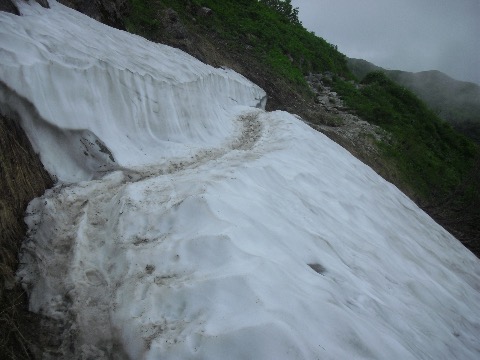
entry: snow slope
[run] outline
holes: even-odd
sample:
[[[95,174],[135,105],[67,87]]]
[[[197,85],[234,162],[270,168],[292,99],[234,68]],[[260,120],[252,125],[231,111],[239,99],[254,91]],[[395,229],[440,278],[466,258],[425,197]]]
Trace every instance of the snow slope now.
[[[0,75],[3,83],[11,90],[0,98],[2,106],[9,105],[14,113],[22,112],[23,125],[47,169],[66,182],[91,179],[96,172],[122,166],[137,166],[160,163],[159,153],[165,158],[191,154],[205,145],[219,144],[233,131],[233,123],[226,121],[220,123],[218,119],[227,119],[233,105],[264,106],[265,92],[241,76],[228,69],[215,69],[200,62],[183,52],[163,45],[153,45],[142,38],[115,31],[106,26],[84,18],[58,4],[52,3],[53,11],[45,11],[36,4],[26,5],[19,2],[24,16],[20,18],[3,13],[0,33],[2,42]],[[37,110],[25,113],[25,99]]]
[[[401,193],[349,153],[290,114],[253,108],[264,101],[263,91],[232,71],[213,69],[182,53],[104,26],[50,0],[52,10],[19,2],[23,17],[0,13],[1,75],[0,99],[3,109],[17,113],[50,170],[63,181],[30,204],[26,219],[29,229],[18,275],[30,294],[30,309],[51,318],[49,331],[63,334],[61,345],[48,356],[79,359],[479,359],[480,355],[480,261]],[[91,165],[80,160],[83,150],[96,156]]]

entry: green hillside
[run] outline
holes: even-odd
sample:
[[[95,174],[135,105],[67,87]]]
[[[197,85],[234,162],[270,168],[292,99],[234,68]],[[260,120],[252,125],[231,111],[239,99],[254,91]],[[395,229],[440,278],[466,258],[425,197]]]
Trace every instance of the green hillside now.
[[[416,191],[420,198],[426,200],[446,196],[454,191],[473,166],[473,162],[478,151],[475,145],[459,133],[455,132],[449,124],[443,121],[410,91],[398,85],[387,77],[382,71],[368,73],[364,78],[359,89],[350,83],[338,80],[335,86],[336,90],[342,94],[348,106],[355,109],[366,120],[381,127],[394,135],[394,141],[389,144],[381,144],[386,156],[390,157],[397,165],[401,171],[405,182],[409,183]]]
[[[455,80],[451,78],[442,72],[433,70],[414,73],[410,72],[395,70],[386,70],[364,60],[358,59],[348,59],[348,66],[357,78],[363,79],[368,72],[375,71],[382,71],[391,79],[410,90],[420,98],[441,118],[447,121],[458,131],[469,137],[480,144],[480,86],[473,83]]]
[[[286,2],[266,0],[259,1],[253,0],[226,1],[218,0],[166,0],[162,1],[146,0],[131,0],[132,8],[131,15],[127,22],[127,29],[149,38],[164,34],[166,30],[162,21],[155,16],[159,9],[168,7],[176,11],[179,16],[185,21],[185,25],[195,28],[195,33],[199,32],[222,41],[223,47],[222,51],[248,53],[248,57],[253,57],[264,66],[268,66],[276,76],[280,76],[292,83],[305,85],[304,74],[311,72],[319,72],[330,71],[344,75],[349,75],[345,56],[336,50],[336,47],[328,43],[323,39],[306,30],[299,22],[294,9],[290,6],[290,11],[280,12],[274,10],[274,4],[281,4]],[[210,9],[211,13],[201,14],[204,7]]]

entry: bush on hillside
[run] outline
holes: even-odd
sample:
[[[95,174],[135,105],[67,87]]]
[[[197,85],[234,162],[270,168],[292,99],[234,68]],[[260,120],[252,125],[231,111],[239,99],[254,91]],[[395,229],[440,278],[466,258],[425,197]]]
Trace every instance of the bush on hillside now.
[[[454,191],[461,183],[473,165],[477,151],[475,145],[463,136],[459,134],[447,123],[441,119],[410,91],[398,85],[387,77],[382,71],[369,73],[364,79],[359,90],[353,85],[337,78],[335,85],[336,90],[342,95],[348,106],[356,110],[360,116],[369,121],[380,126],[392,134],[395,141],[390,144],[382,144],[386,154],[393,159],[401,171],[405,181],[411,184],[421,197],[425,200],[446,196]]]
[[[297,25],[302,25],[298,17],[298,12],[299,12],[298,8],[294,8],[291,4],[291,0],[261,0],[259,1],[270,7],[283,16],[291,23]]]

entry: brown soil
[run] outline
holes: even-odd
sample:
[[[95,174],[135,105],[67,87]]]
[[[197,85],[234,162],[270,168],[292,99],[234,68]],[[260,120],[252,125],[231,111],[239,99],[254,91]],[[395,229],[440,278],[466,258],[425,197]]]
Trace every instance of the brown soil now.
[[[32,198],[42,195],[46,189],[52,185],[52,181],[34,152],[27,137],[17,122],[7,117],[0,116],[0,331],[2,335],[0,341],[0,352],[2,358],[10,359],[27,359],[32,358],[31,351],[36,346],[35,341],[38,337],[37,329],[40,319],[28,311],[27,300],[23,290],[15,281],[15,274],[18,264],[18,254],[26,229],[23,219],[26,206]]]

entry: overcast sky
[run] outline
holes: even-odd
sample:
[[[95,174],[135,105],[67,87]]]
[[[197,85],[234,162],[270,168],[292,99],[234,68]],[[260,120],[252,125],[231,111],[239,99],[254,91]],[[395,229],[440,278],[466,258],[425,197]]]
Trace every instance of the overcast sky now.
[[[300,0],[292,0],[292,4],[299,9],[299,17],[305,27],[338,47],[341,52],[350,57],[364,59],[386,68],[410,71],[419,71],[436,69],[444,72],[456,79],[480,83],[480,0]]]

